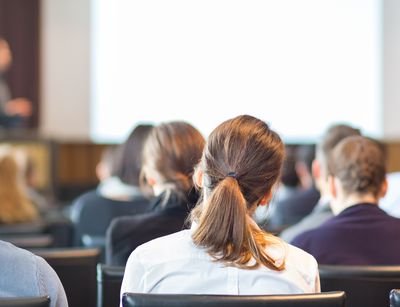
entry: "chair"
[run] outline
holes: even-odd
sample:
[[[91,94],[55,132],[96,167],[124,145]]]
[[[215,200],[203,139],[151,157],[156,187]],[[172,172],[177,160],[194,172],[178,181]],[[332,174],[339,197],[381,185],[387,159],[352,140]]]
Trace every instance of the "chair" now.
[[[400,289],[393,289],[390,293],[390,307],[400,307]]]
[[[30,251],[44,258],[55,271],[58,275],[64,287],[67,297],[70,306],[77,307],[96,307],[96,295],[97,291],[96,286],[96,266],[98,262],[100,251],[97,249],[39,249]]]
[[[347,307],[360,307],[358,306],[368,307],[387,306],[390,290],[400,287],[400,266],[350,266],[328,265],[321,265],[319,269],[322,291],[346,291]]]
[[[49,307],[50,305],[50,300],[48,296],[44,296],[46,297],[32,297],[10,298],[0,298],[0,307]]]
[[[27,249],[38,248],[44,248],[51,247],[53,242],[53,238],[51,235],[45,234],[15,234],[11,235],[2,235],[0,236],[0,240],[1,240],[12,243],[12,244],[21,248]]]
[[[118,307],[120,300],[120,291],[124,273],[125,267],[110,266],[102,264],[98,264],[97,269],[97,307]]]
[[[249,296],[223,295],[194,295],[172,294],[150,294],[124,293],[122,301],[123,307],[145,307],[150,306],[179,307],[187,306],[194,307],[209,307],[214,306],[239,307],[243,306],[250,307],[325,307],[345,307],[345,292],[332,292],[330,293],[310,294],[288,295],[271,295]]]

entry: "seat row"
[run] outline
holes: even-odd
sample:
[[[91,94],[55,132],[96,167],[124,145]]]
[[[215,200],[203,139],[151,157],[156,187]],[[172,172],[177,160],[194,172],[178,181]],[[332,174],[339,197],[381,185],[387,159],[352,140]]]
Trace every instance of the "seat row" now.
[[[44,258],[51,265],[58,275],[64,287],[70,307],[110,307],[119,306],[120,290],[124,272],[124,267],[116,267],[99,264],[100,251],[96,249],[37,249],[31,251]],[[400,266],[319,266],[322,293],[335,291],[335,295],[328,295],[329,299],[339,298],[338,291],[344,291],[346,295],[346,307],[353,307],[362,306],[366,307],[387,306],[390,290],[400,288]],[[393,306],[400,306],[400,294],[393,291],[392,296]],[[140,296],[138,301],[161,298],[156,296]],[[187,296],[176,296],[182,301]],[[316,299],[325,296],[309,296]],[[137,300],[135,298],[129,298],[129,302]],[[285,297],[275,296],[275,300]],[[266,299],[272,297],[262,296]],[[173,302],[173,297],[169,296]]]
[[[247,296],[209,295],[147,294],[127,293],[123,295],[123,307],[144,307],[155,306],[174,307],[189,306],[194,307],[223,306],[235,306],[239,307],[243,306],[264,307],[319,307],[346,307],[346,297],[345,292],[341,291],[335,292],[328,292],[317,294],[283,295]],[[48,297],[42,297],[38,298],[26,298],[0,299],[0,306],[29,307],[49,307],[50,301]],[[395,289],[390,292],[390,307],[400,307],[400,290]],[[119,305],[109,305],[113,307]]]

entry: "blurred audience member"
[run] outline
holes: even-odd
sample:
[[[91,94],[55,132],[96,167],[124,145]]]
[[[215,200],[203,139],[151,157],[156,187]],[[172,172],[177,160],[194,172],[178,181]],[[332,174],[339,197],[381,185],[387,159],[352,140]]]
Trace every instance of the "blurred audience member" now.
[[[317,263],[313,257],[301,250],[289,245],[259,228],[251,217],[257,206],[266,206],[271,199],[273,186],[278,182],[284,157],[284,146],[278,134],[271,130],[265,122],[250,116],[238,116],[219,125],[210,135],[200,163],[196,169],[194,180],[202,190],[202,200],[191,214],[192,225],[190,230],[185,230],[151,241],[137,248],[130,256],[127,264],[121,289],[121,295],[125,292],[154,293],[255,295],[270,294],[311,293],[320,291],[319,279]]]
[[[320,141],[316,146],[315,159],[310,163],[312,155],[305,159],[310,167],[312,166],[312,176],[314,179],[315,185],[320,194],[319,198],[311,213],[295,224],[283,231],[280,235],[281,238],[288,242],[290,242],[298,235],[306,231],[317,227],[333,216],[332,212],[329,205],[330,196],[330,192],[328,188],[328,157],[335,146],[342,140],[347,137],[361,134],[360,130],[343,124],[338,124],[330,127],[325,133]],[[316,188],[312,187],[307,190],[293,197],[293,208],[296,204],[296,200],[300,203],[314,201],[315,196],[309,196],[315,194],[315,192],[311,192]]]
[[[32,222],[38,219],[39,217],[38,211],[30,200],[26,192],[26,188],[22,170],[17,161],[18,153],[8,145],[0,145],[0,223],[10,224],[15,223]]]
[[[14,127],[20,127],[23,123],[23,119],[30,116],[32,113],[32,106],[30,101],[25,98],[19,98],[11,99],[11,94],[9,88],[5,79],[5,74],[7,70],[8,70],[12,63],[12,55],[11,50],[8,43],[4,38],[0,37],[0,125],[7,128]]]
[[[301,234],[293,240],[293,244],[309,252],[316,257],[319,264],[363,265],[395,265],[400,264],[400,246],[398,242],[398,233],[400,233],[400,219],[390,216],[378,207],[378,200],[386,194],[387,186],[385,164],[385,156],[379,145],[370,139],[358,136],[346,138],[335,147],[328,161],[330,175],[328,180],[330,193],[332,197],[330,203],[335,216],[327,221],[319,227]]]
[[[104,152],[101,160],[96,168],[96,173],[101,181],[97,189],[87,192],[76,199],[73,203],[71,211],[71,218],[75,225],[76,233],[76,244],[80,245],[104,247],[104,243],[106,230],[112,219],[118,216],[136,214],[145,212],[149,210],[149,202],[139,188],[140,172],[142,164],[141,153],[144,141],[154,126],[149,125],[137,125],[130,134],[125,143],[116,148],[114,147],[107,148]]]
[[[96,170],[98,175],[103,176],[98,189],[99,194],[104,197],[117,200],[125,200],[125,201],[133,199],[137,196],[142,196],[142,192],[139,187],[140,183],[140,175],[142,164],[142,156],[141,154],[144,143],[153,126],[151,125],[144,125],[143,124],[135,127],[125,142],[116,149],[105,154],[103,161]],[[103,174],[101,174],[101,168],[103,168]],[[107,173],[111,175],[110,177]]]
[[[265,226],[269,229],[274,230],[279,229],[284,222],[284,218],[281,214],[281,207],[278,207],[279,203],[289,198],[294,194],[301,189],[300,179],[296,171],[296,165],[295,148],[286,146],[285,153],[285,158],[283,164],[282,171],[280,179],[280,183],[277,187],[271,200],[269,206],[258,206],[253,217],[260,226]],[[264,224],[268,223],[268,225]]]
[[[150,186],[156,198],[150,206],[152,212],[145,214],[128,217],[122,217],[114,220],[107,231],[106,252],[106,260],[108,264],[117,265],[125,265],[130,253],[139,245],[158,237],[178,231],[182,229],[188,214],[197,202],[198,196],[193,186],[192,178],[194,167],[200,160],[205,141],[200,132],[190,125],[183,122],[170,122],[154,127],[145,143],[143,151],[143,167],[142,171],[144,184]]]
[[[293,173],[290,178],[297,178],[297,180],[286,181],[289,183],[296,184],[296,186],[292,186],[291,193],[287,193],[285,197],[279,197],[271,203],[270,210],[265,228],[270,231],[275,232],[279,232],[288,227],[298,222],[312,211],[321,196],[318,191],[314,186],[311,177],[311,165],[314,158],[314,154],[313,147],[308,145],[303,145],[293,150],[292,154],[287,157],[284,165],[284,169],[290,167],[291,173]],[[282,173],[282,183],[285,183],[285,172]],[[290,174],[287,170],[286,174]]]

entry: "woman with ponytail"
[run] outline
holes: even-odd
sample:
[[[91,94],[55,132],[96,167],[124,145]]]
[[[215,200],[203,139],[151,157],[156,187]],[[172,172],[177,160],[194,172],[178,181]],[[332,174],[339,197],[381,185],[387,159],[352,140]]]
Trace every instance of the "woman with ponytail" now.
[[[174,122],[164,123],[154,127],[149,134],[144,144],[142,155],[141,185],[144,191],[150,192],[156,198],[149,206],[149,213],[132,216],[122,217],[113,220],[107,231],[106,240],[106,264],[124,266],[131,252],[138,246],[150,240],[176,232],[184,229],[186,219],[198,200],[198,195],[192,179],[195,165],[200,161],[205,142],[200,132],[188,123],[176,121]]]
[[[248,295],[305,293],[320,292],[317,262],[311,255],[284,242],[259,228],[251,217],[258,206],[267,205],[272,197],[274,187],[278,181],[284,157],[284,146],[280,138],[265,122],[253,117],[245,115],[228,120],[217,127],[209,137],[200,162],[196,168],[194,179],[202,194],[201,200],[191,214],[192,228],[153,241],[138,247],[129,257],[120,294],[127,292]]]

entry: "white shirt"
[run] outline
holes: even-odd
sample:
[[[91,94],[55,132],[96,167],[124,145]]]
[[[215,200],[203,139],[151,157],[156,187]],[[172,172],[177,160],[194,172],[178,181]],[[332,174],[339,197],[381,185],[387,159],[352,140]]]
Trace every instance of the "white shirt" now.
[[[127,262],[121,290],[121,295],[126,292],[146,293],[207,294],[254,295],[311,293],[320,292],[320,286],[317,262],[311,255],[291,245],[284,243],[283,251],[286,255],[285,262],[286,269],[282,271],[275,271],[263,266],[254,270],[249,270],[226,266],[222,263],[214,261],[210,255],[193,243],[191,236],[193,229],[182,231],[153,240],[138,247],[130,256]]]

